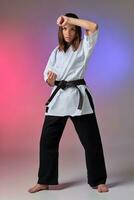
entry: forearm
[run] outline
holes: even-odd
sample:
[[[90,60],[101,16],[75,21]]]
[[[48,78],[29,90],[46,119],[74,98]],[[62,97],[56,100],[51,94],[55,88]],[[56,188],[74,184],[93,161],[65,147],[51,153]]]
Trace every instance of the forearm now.
[[[98,28],[98,24],[95,23],[91,21],[82,19],[79,19],[68,17],[68,23],[74,25],[79,26],[83,28],[92,32],[93,32]]]

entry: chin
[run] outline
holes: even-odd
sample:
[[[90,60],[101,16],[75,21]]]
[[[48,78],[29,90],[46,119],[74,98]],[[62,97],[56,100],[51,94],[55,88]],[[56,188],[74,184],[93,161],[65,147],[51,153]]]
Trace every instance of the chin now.
[[[64,40],[68,43],[71,43],[73,41],[69,40]]]

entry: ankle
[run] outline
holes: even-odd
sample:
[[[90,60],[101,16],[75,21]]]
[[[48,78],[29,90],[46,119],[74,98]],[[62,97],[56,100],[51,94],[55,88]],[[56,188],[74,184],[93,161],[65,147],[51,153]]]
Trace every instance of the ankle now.
[[[38,184],[37,185],[43,186],[47,186],[49,185],[43,184]]]

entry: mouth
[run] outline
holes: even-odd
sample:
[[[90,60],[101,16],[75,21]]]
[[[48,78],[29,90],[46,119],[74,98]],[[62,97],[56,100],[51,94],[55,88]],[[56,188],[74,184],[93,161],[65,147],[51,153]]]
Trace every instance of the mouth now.
[[[65,37],[66,42],[67,41],[71,41],[71,38],[69,37]]]

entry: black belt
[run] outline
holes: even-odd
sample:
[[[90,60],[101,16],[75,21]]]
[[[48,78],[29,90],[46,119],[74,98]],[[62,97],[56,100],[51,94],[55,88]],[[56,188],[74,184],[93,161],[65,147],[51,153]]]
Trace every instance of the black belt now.
[[[58,91],[60,89],[66,90],[64,89],[71,87],[76,87],[78,89],[80,98],[79,99],[78,109],[82,109],[83,102],[83,98],[82,94],[80,90],[77,86],[78,85],[86,85],[86,83],[84,79],[77,79],[79,80],[69,81],[62,80],[60,81],[55,81],[55,85],[57,85],[56,89],[54,90],[52,94],[48,100],[45,105],[48,106],[48,105]],[[90,104],[91,104],[93,110],[94,110],[94,106],[93,103],[92,98],[88,90],[87,89],[86,87],[85,90],[88,96]],[[48,107],[47,106],[46,112],[48,111]]]

